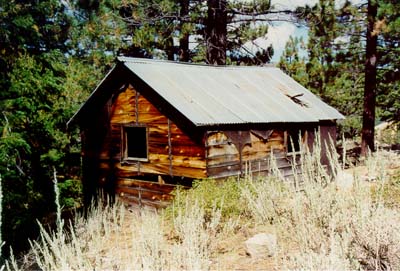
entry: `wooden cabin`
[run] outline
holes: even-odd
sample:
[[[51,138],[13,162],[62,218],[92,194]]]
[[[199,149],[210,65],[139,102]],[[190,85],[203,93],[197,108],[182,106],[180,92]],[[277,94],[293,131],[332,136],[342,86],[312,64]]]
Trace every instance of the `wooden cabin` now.
[[[336,137],[336,120],[344,118],[341,114],[314,95],[276,67],[211,66],[132,58],[119,57],[115,66],[100,83],[85,103],[69,122],[79,124],[81,131],[84,192],[88,201],[99,186],[127,201],[152,205],[162,205],[171,198],[170,192],[178,185],[190,186],[193,179],[221,178],[244,175],[247,171],[256,174],[269,174],[271,153],[275,156],[277,164],[283,175],[289,177],[292,173],[291,157],[298,152],[300,142],[312,145],[315,130],[320,128],[322,140]],[[293,139],[293,146],[289,138]]]

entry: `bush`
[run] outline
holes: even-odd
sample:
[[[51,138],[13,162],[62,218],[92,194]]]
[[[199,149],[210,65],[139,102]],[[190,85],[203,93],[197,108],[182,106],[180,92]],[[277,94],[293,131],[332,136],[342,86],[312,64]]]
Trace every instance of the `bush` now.
[[[351,185],[345,188],[334,182],[325,181],[324,168],[317,164],[317,160],[306,155],[301,159],[306,159],[307,173],[302,176],[300,187],[280,181],[279,176],[255,179],[232,179],[225,181],[207,180],[196,182],[192,190],[177,190],[175,201],[165,211],[165,215],[161,215],[154,211],[136,210],[127,211],[126,207],[118,202],[112,206],[108,204],[101,204],[91,209],[86,218],[78,215],[68,231],[59,227],[55,232],[48,232],[42,226],[40,239],[32,243],[30,267],[34,266],[46,270],[74,269],[85,270],[93,270],[114,269],[119,270],[132,269],[205,270],[217,267],[224,268],[218,264],[219,257],[218,242],[226,238],[228,234],[241,233],[247,238],[250,232],[246,226],[251,225],[251,231],[270,230],[277,234],[278,244],[277,252],[271,260],[280,269],[313,270],[400,270],[400,212],[396,207],[387,203],[387,185],[398,185],[398,175],[394,175],[393,179],[389,179],[383,169],[393,161],[393,157],[378,152],[366,159],[365,163],[368,174],[375,176],[374,184],[363,182],[356,174]],[[341,169],[335,154],[330,154],[335,173]],[[14,261],[13,265],[7,264],[8,270],[19,268]]]
[[[338,123],[338,133],[336,134],[340,135],[344,134],[345,138],[354,139],[355,137],[359,137],[361,134],[362,124],[362,120],[360,116],[346,116],[346,119],[343,120]]]
[[[126,207],[117,201],[115,204],[111,205],[98,200],[98,204],[92,206],[86,217],[77,214],[74,223],[70,225],[69,229],[61,229],[51,232],[40,226],[40,239],[31,242],[30,257],[25,257],[23,264],[18,266],[15,260],[11,259],[6,266],[8,270],[40,269],[45,270],[176,270],[203,270],[210,269],[212,251],[217,230],[220,225],[219,219],[220,215],[219,210],[215,209],[211,212],[209,221],[204,220],[204,209],[195,202],[187,203],[186,207],[179,210],[174,217],[171,224],[166,225],[164,218],[154,211],[145,210],[128,212]]]
[[[243,217],[246,213],[246,209],[243,208],[244,204],[243,199],[241,196],[241,184],[242,180],[235,178],[231,178],[226,180],[220,181],[210,179],[197,181],[193,183],[193,188],[189,190],[178,189],[174,192],[175,198],[171,206],[167,208],[167,214],[172,214],[173,210],[177,210],[188,207],[188,201],[190,205],[198,204],[200,208],[204,209],[204,217],[207,222],[211,219],[211,215],[215,209],[219,209],[221,213],[221,220],[223,223],[234,218]]]
[[[67,209],[72,208],[79,208],[83,204],[82,200],[83,198],[82,181],[73,179],[69,179],[62,182],[58,183],[58,188],[59,186],[61,200],[60,205]]]
[[[245,198],[247,203],[247,209],[251,212],[257,223],[272,223],[280,238],[281,248],[284,253],[282,265],[289,269],[313,270],[317,269],[336,270],[400,270],[400,264],[400,215],[398,211],[386,208],[383,195],[386,190],[378,189],[373,189],[356,178],[351,187],[343,190],[334,183],[315,182],[319,175],[305,174],[303,178],[303,184],[301,190],[296,192],[293,187],[276,181],[272,178],[256,182],[251,182],[242,187],[242,194]],[[378,153],[366,158],[367,171],[377,177],[378,186],[385,187],[387,179],[381,167],[386,164],[383,157]],[[317,172],[315,169],[308,172]],[[287,252],[295,250],[292,254]]]

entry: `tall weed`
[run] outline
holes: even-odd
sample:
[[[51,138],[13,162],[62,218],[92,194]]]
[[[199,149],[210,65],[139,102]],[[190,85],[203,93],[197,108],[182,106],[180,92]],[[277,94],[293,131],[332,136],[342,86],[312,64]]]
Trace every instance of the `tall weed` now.
[[[7,270],[18,270],[35,266],[43,270],[180,270],[201,270],[210,268],[213,248],[213,238],[219,233],[221,213],[216,206],[210,213],[210,219],[206,221],[204,216],[205,210],[198,203],[190,204],[184,208],[179,209],[173,217],[172,226],[165,225],[165,218],[154,211],[146,211],[128,210],[124,205],[118,202],[112,205],[100,201],[97,205],[92,206],[86,218],[77,214],[74,223],[71,223],[69,229],[58,229],[54,232],[46,230],[43,226],[40,226],[40,239],[31,242],[31,249],[33,256],[33,262],[28,262],[19,266],[11,260],[7,266]]]
[[[398,211],[389,209],[384,205],[381,189],[371,190],[369,185],[356,176],[350,189],[343,190],[334,183],[326,182],[326,168],[319,164],[318,159],[313,159],[312,154],[303,154],[305,173],[301,177],[302,183],[300,192],[294,185],[277,181],[275,177],[243,185],[241,193],[247,203],[247,207],[257,223],[268,223],[273,224],[279,236],[282,251],[285,251],[282,263],[285,268],[313,270],[319,269],[334,270],[348,270],[352,269],[373,270],[400,270],[399,254],[400,246],[400,217]],[[370,155],[366,161],[368,172],[377,174],[378,186],[386,181],[383,169],[386,162],[380,157]],[[335,173],[341,170],[336,153],[329,155],[331,162],[331,169]]]
[[[273,260],[280,269],[319,270],[400,270],[400,210],[387,207],[384,187],[388,179],[384,168],[391,162],[380,153],[372,154],[365,161],[367,174],[376,176],[371,184],[355,173],[349,187],[342,189],[334,180],[343,175],[337,153],[328,154],[330,164],[328,168],[320,163],[322,149],[318,144],[313,150],[302,154],[302,172],[293,183],[281,181],[282,176],[277,168],[273,168],[271,176],[263,178],[232,179],[222,182],[207,180],[197,182],[192,190],[178,190],[173,203],[161,215],[156,211],[130,209],[118,202],[112,204],[100,201],[91,207],[86,217],[77,214],[73,223],[66,228],[59,215],[57,228],[54,232],[46,230],[42,225],[40,239],[31,242],[33,261],[30,265],[45,270],[204,270],[219,267],[217,241],[228,234],[234,234],[248,225],[272,230],[278,237],[278,251]],[[6,264],[7,270],[19,270],[28,266],[18,266],[14,259]],[[331,153],[334,147],[327,146]],[[55,177],[55,193],[57,193]],[[59,204],[57,210],[61,212]]]

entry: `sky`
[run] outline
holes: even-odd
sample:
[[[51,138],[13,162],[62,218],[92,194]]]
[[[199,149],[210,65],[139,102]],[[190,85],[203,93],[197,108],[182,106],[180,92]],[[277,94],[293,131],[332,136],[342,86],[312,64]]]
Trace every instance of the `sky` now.
[[[277,63],[284,50],[286,43],[289,39],[290,36],[299,37],[303,37],[303,40],[306,41],[308,36],[307,32],[308,32],[307,28],[303,26],[301,27],[295,25],[291,23],[285,22],[279,22],[269,26],[267,36],[259,38],[254,41],[255,44],[249,43],[244,44],[248,50],[252,52],[256,52],[259,47],[263,48],[267,48],[271,43],[274,50],[274,54],[271,60],[271,62]]]
[[[274,50],[274,54],[270,62],[276,63],[280,61],[279,60],[284,50],[286,43],[289,39],[290,36],[301,37],[306,41],[308,36],[307,33],[308,31],[306,27],[302,26],[298,26],[292,23],[288,22],[277,22],[269,26],[267,35],[254,41],[257,45],[257,46],[252,44],[248,43],[245,45],[247,49],[253,52],[257,50],[258,45],[262,48],[267,48],[271,43]],[[271,3],[275,10],[285,10],[289,9],[293,10],[298,6],[303,6],[308,5],[312,6],[318,2],[318,0],[272,0]]]
[[[271,43],[274,49],[274,54],[272,58],[271,62],[275,63],[279,62],[279,60],[284,50],[286,43],[289,39],[290,36],[298,37],[302,37],[305,42],[307,41],[308,37],[308,29],[304,26],[296,26],[295,24],[287,22],[277,22],[269,26],[267,35],[254,41],[256,44],[262,48],[267,48]],[[316,4],[319,0],[272,0],[271,5],[277,10],[295,9],[298,6],[302,6],[307,5],[312,6]],[[253,52],[257,51],[257,46],[250,43],[246,43],[245,45],[247,49]],[[346,0],[337,0],[336,3],[337,6],[341,6]],[[361,2],[365,2],[365,0],[352,0],[353,4],[356,4]]]
[[[319,1],[317,0],[272,0],[271,3],[277,10],[284,9],[288,9],[286,8],[292,9],[298,6],[302,6],[307,5],[311,6],[317,3]]]
[[[260,47],[265,49],[272,44],[274,50],[274,54],[271,60],[271,62],[275,63],[279,62],[280,57],[284,50],[286,43],[289,39],[290,36],[303,37],[304,41],[306,41],[308,36],[307,33],[308,32],[307,28],[303,26],[299,26],[289,22],[275,22],[271,24],[270,23],[268,28],[268,32],[265,37],[261,37],[252,42],[254,43],[249,42],[244,45],[246,49],[252,52],[256,52]],[[275,10],[280,10],[295,9],[297,6],[312,5],[316,4],[319,0],[272,0],[272,5]]]

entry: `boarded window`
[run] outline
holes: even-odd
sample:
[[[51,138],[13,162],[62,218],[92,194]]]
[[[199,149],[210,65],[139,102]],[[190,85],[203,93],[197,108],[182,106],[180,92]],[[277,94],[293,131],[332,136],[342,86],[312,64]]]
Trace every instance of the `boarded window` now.
[[[124,144],[123,155],[124,159],[146,161],[148,157],[147,142],[147,128],[138,126],[125,126],[123,129],[123,136]]]
[[[301,148],[305,138],[305,134],[304,131],[299,130],[295,129],[291,129],[293,130],[288,130],[286,133],[286,139],[287,153],[291,153],[300,152],[301,150]]]

